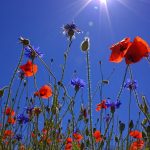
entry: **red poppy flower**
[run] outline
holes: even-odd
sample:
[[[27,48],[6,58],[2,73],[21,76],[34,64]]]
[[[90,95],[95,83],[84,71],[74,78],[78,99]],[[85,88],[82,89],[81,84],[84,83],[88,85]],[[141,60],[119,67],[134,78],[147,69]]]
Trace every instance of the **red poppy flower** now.
[[[131,137],[139,139],[142,138],[142,133],[137,130],[133,130],[135,131],[131,131],[130,134],[129,132],[130,136],[133,136]]]
[[[96,111],[99,111],[104,108],[105,110],[107,108],[106,104],[106,100],[102,100],[102,102],[98,104],[97,105]]]
[[[34,76],[32,75],[36,74],[37,70],[38,70],[38,66],[35,64],[34,64],[29,60],[28,59],[27,63],[19,67],[24,73],[25,76],[27,77]]]
[[[35,96],[38,96],[42,98],[47,99],[52,96],[52,90],[50,86],[49,85],[45,85],[41,87],[40,90],[34,93]]]
[[[125,58],[126,64],[130,64],[135,63],[139,61],[144,57],[148,57],[148,54],[150,51],[149,45],[140,37],[137,36],[137,38],[136,36],[132,44],[129,48],[126,54],[125,53]]]
[[[95,137],[96,142],[102,141],[101,132],[98,130],[97,130],[93,133],[94,139]]]
[[[66,139],[65,150],[72,150],[72,142],[73,142],[72,138],[69,137]]]
[[[15,116],[15,111],[9,107],[7,107],[5,111],[5,114],[8,116]]]
[[[3,140],[4,140],[9,137],[11,137],[15,134],[11,131],[13,130],[6,130],[4,131]]]
[[[65,146],[65,150],[72,150],[72,143],[67,143]]]
[[[73,139],[72,141],[72,138],[68,137],[66,140],[66,143],[72,143]]]
[[[130,39],[131,38],[124,38],[123,40],[117,43],[112,45],[110,48],[110,50],[112,50],[111,56],[110,56],[109,60],[112,62],[118,63],[121,62],[124,57],[124,56],[126,53],[131,44]]]
[[[10,116],[10,118],[9,116],[7,122],[10,124],[15,124],[16,123],[16,119],[15,118]]]
[[[135,141],[131,144],[130,149],[131,150],[142,150],[144,146],[144,141],[142,140],[138,140],[136,141]]]
[[[74,133],[73,135],[76,141],[79,142],[83,139],[83,136],[82,135],[78,133]]]

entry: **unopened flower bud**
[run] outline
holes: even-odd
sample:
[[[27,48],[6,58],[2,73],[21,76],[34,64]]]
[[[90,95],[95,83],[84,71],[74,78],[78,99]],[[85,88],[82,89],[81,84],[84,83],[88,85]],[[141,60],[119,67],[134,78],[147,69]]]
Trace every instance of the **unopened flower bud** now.
[[[81,43],[81,50],[84,51],[84,52],[89,50],[90,46],[90,41],[89,37],[85,37],[84,41]]]

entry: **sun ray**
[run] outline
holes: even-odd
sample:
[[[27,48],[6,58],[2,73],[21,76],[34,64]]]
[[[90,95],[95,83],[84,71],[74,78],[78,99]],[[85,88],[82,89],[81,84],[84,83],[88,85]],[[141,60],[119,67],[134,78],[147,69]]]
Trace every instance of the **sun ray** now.
[[[80,7],[80,8],[76,13],[74,16],[74,18],[78,16],[88,5],[92,0],[88,0],[85,2],[86,1],[82,1],[85,3],[81,6],[83,7]]]

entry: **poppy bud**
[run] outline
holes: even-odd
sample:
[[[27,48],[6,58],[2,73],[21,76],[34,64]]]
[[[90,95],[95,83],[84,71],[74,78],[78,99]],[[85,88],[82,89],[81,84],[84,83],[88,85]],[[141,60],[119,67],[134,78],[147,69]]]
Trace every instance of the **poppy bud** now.
[[[146,125],[148,121],[146,117],[142,122],[142,125]]]
[[[134,126],[132,119],[129,124],[129,128],[132,129]]]
[[[8,86],[6,86],[1,89],[0,90],[0,99],[4,94],[4,90],[8,88]]]
[[[142,96],[143,104],[143,112],[147,114],[148,112],[148,107],[146,101],[146,97],[144,96]]]
[[[120,121],[119,124],[119,128],[121,134],[123,132],[125,128],[125,124]]]
[[[88,41],[90,41],[89,37],[85,37],[84,41],[81,43],[81,50],[85,52],[86,51],[88,51],[90,46],[90,42]]]
[[[115,138],[115,142],[117,142],[118,144],[119,140],[117,136],[116,135]]]
[[[2,97],[4,93],[4,89],[0,89],[0,99]]]

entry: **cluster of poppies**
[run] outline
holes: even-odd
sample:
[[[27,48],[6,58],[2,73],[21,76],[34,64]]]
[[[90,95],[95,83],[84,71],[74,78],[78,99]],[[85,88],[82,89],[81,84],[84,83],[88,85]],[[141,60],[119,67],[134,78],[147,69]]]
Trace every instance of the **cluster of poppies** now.
[[[129,133],[131,137],[132,137],[137,140],[133,142],[130,147],[130,150],[138,150],[143,148],[144,146],[144,141],[140,139],[142,139],[142,133],[140,131],[136,130],[135,130],[133,131],[132,131]]]
[[[113,44],[110,48],[111,52],[112,51],[111,55],[109,59],[112,62],[118,63],[120,62],[125,58],[126,65],[127,63],[128,65],[134,63],[139,62],[143,57],[147,57],[149,56],[150,48],[147,42],[140,37],[138,36],[134,38],[133,42],[131,42],[129,37],[125,38],[121,41],[115,44]]]

